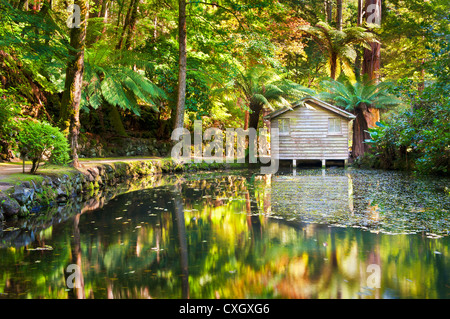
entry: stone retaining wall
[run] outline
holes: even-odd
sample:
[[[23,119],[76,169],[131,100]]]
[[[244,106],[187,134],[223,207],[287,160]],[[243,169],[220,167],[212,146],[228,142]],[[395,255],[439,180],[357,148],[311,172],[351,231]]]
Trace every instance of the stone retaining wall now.
[[[44,176],[43,181],[26,181],[19,185],[13,187],[4,192],[0,192],[0,221],[4,220],[20,218],[27,218],[31,212],[33,216],[44,208],[50,206],[64,204],[71,198],[75,198],[88,195],[95,190],[113,187],[119,183],[129,179],[134,179],[150,175],[168,173],[243,167],[242,164],[202,163],[177,164],[170,159],[153,159],[151,160],[107,163],[91,164],[87,164],[76,172],[72,170],[68,170],[67,174],[59,174],[51,176]]]

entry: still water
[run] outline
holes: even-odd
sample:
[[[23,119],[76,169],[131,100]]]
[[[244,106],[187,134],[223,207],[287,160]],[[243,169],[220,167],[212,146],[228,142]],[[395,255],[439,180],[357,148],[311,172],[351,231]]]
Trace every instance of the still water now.
[[[450,255],[449,220],[450,196],[442,185],[449,185],[447,180],[439,178],[419,178],[403,173],[356,170],[328,169],[324,170],[297,170],[270,176],[248,171],[186,176],[165,183],[116,196],[93,210],[86,210],[64,221],[35,232],[29,242],[0,241],[0,298],[389,298],[450,298]],[[81,289],[68,289],[74,281]],[[79,281],[73,280],[77,273]]]

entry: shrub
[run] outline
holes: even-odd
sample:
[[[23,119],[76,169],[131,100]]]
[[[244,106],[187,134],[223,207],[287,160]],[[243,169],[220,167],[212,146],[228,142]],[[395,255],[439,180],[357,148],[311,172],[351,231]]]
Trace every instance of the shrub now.
[[[450,108],[446,105],[436,103],[434,104],[429,104],[425,107],[417,109],[413,112],[409,111],[401,113],[394,117],[387,123],[377,123],[378,127],[369,129],[371,139],[366,141],[372,145],[374,154],[379,158],[382,168],[413,168],[422,173],[439,173],[450,174],[450,132],[449,128],[450,114]]]
[[[69,160],[69,145],[67,140],[57,127],[54,127],[48,123],[35,120],[27,119],[21,123],[21,126],[17,137],[20,151],[23,157],[28,157],[33,163],[30,173],[35,173],[40,163],[44,158],[48,159],[50,163],[57,164],[66,164]]]

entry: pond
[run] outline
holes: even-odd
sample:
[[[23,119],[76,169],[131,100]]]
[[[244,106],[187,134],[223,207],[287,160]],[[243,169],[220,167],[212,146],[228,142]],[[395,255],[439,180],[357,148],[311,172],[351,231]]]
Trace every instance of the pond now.
[[[236,171],[187,175],[158,187],[146,188],[116,196],[97,209],[89,210],[36,232],[32,241],[22,244],[4,241],[0,253],[0,298],[315,298],[450,298],[449,220],[450,198],[446,186],[450,180],[436,177],[416,177],[407,173],[371,170],[339,169],[328,168],[280,172],[275,176],[261,175],[256,171]],[[72,283],[82,288],[70,289]]]

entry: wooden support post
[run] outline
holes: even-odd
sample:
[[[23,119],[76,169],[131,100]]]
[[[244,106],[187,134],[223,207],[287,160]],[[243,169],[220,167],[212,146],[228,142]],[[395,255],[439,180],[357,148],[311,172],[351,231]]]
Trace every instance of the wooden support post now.
[[[348,159],[345,159],[344,162],[344,167],[347,168],[348,168]]]
[[[322,168],[326,168],[326,160],[324,159],[322,159]]]
[[[297,160],[293,159],[293,168],[296,168],[297,164],[296,166],[296,161]]]

